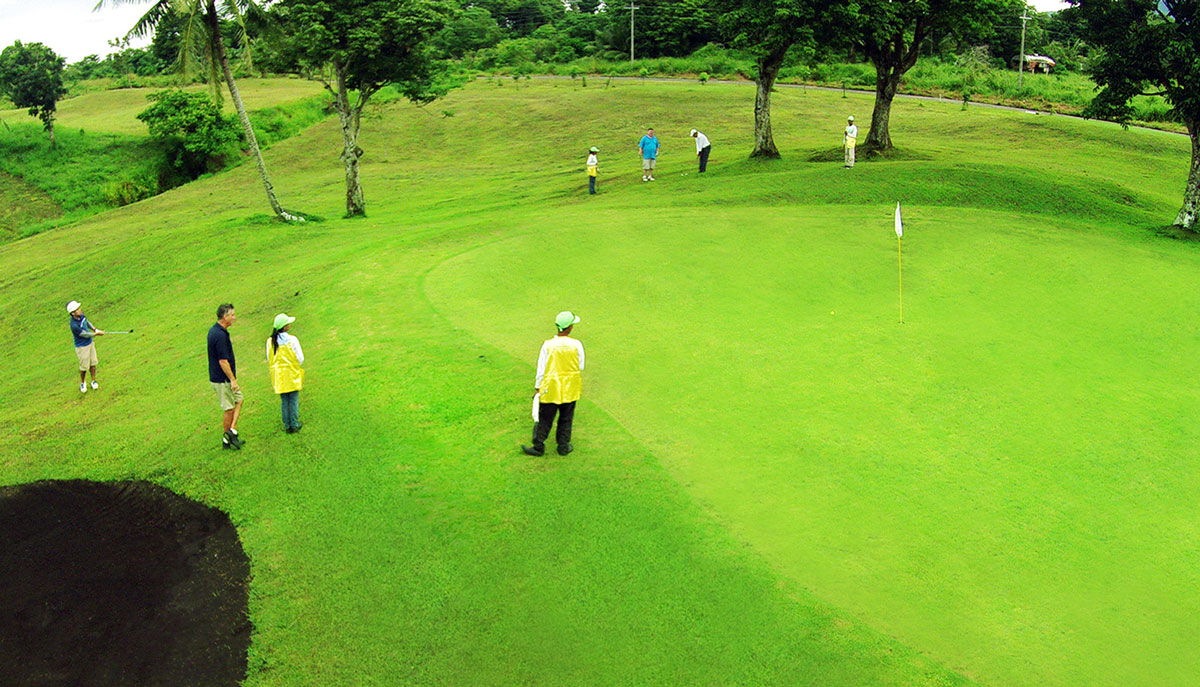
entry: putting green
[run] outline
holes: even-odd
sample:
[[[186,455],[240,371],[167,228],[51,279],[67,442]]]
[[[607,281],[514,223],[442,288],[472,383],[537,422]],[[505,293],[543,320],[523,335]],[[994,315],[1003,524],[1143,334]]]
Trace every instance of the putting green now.
[[[1196,551],[1167,545],[1194,535],[1195,452],[1200,399],[1193,385],[1180,383],[1200,375],[1197,357],[1171,342],[1187,336],[1182,314],[1200,307],[1200,255],[1167,251],[1140,238],[1000,213],[940,208],[909,208],[905,268],[906,324],[898,324],[897,249],[889,207],[732,207],[697,209],[621,209],[562,215],[446,261],[427,277],[426,293],[445,319],[521,359],[533,361],[550,313],[569,307],[584,317],[578,332],[589,348],[585,392],[649,447],[704,506],[791,581],[954,668],[991,684],[1181,684],[1199,670],[1194,639],[1169,619],[1195,615]],[[588,416],[577,419],[577,446],[588,454]]]

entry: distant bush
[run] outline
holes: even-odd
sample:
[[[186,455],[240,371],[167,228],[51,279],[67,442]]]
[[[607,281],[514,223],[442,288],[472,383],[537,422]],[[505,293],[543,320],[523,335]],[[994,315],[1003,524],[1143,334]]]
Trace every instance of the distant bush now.
[[[223,114],[207,93],[191,92],[176,89],[152,93],[147,97],[153,104],[136,117],[147,124],[150,135],[164,142],[168,163],[174,171],[192,180],[203,173],[222,168],[226,157],[240,138],[240,127],[234,117]]]

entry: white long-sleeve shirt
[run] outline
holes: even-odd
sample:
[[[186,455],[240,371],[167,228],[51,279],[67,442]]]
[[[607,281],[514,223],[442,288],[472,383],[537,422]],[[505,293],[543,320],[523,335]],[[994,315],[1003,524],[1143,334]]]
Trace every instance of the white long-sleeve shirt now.
[[[709,146],[710,142],[707,136],[701,132],[697,132],[696,139],[697,154],[699,154],[704,148]]]
[[[569,337],[557,337],[546,341],[541,348],[538,361],[535,382],[535,388],[541,389],[543,380],[546,370],[549,355],[549,351],[551,344],[556,343],[556,339],[565,339],[574,344],[578,352],[579,370],[583,372],[585,364],[584,349],[582,342],[576,339]]]
[[[292,349],[296,356],[298,362],[302,365],[304,362],[304,355],[298,338],[285,332],[280,332],[278,339],[279,345],[287,345]],[[272,349],[272,342],[269,336],[266,342],[266,353],[268,360],[270,360]]]

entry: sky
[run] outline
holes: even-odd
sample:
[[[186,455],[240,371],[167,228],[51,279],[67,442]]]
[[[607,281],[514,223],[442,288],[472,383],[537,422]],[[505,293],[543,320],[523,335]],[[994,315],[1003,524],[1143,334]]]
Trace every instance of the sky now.
[[[147,4],[137,2],[108,6],[98,12],[92,12],[97,0],[0,0],[0,50],[16,41],[44,43],[71,63],[91,54],[102,56],[112,51],[107,42],[112,39],[124,36],[148,8]],[[1033,0],[1032,4],[1040,11],[1058,10],[1067,5],[1059,0]],[[131,42],[135,48],[149,44],[147,39]]]

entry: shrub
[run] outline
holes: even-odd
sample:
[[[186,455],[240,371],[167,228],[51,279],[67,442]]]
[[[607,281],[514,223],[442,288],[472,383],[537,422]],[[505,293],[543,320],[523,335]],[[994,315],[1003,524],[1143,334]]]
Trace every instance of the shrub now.
[[[168,165],[189,178],[195,178],[208,171],[219,169],[223,160],[240,138],[240,129],[234,117],[223,115],[208,94],[175,89],[153,93],[147,96],[153,104],[136,117],[147,124],[151,135],[163,141],[166,147]]]

